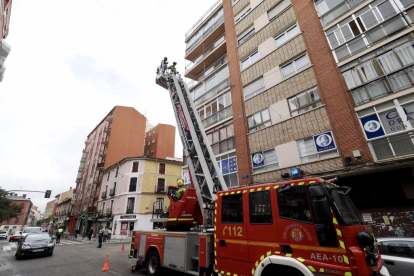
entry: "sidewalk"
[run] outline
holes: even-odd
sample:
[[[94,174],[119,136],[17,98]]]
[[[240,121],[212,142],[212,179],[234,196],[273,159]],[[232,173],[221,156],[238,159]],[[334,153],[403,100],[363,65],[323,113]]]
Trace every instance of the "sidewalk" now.
[[[70,240],[85,243],[89,244],[94,243],[98,244],[98,238],[91,238],[91,240],[87,239],[89,238],[87,237],[82,238],[82,236],[78,236],[76,240],[73,235],[69,238],[62,238],[62,240]],[[127,237],[128,238],[111,238],[111,240],[109,241],[103,242],[106,243],[112,243],[129,245],[131,241],[131,238]]]

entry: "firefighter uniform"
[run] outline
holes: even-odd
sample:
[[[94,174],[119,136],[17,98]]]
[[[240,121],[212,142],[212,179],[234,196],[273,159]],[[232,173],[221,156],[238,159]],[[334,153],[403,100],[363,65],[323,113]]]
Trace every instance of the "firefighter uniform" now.
[[[169,66],[168,69],[170,69],[173,74],[176,74],[180,72],[177,72],[175,65],[178,63],[174,62],[173,65]]]
[[[183,186],[183,181],[182,179],[178,179],[177,182],[177,186],[180,188],[175,192],[175,196],[177,200],[180,200],[185,192],[187,187]]]

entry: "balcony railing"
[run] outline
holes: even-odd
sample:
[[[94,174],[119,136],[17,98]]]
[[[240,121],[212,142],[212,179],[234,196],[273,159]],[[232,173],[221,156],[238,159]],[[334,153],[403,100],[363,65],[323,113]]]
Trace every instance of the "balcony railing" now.
[[[105,192],[102,192],[101,197],[103,199],[107,198],[107,191],[103,191]]]
[[[90,206],[89,208],[88,206],[87,212],[90,213],[95,213],[97,209],[97,207],[95,206]]]
[[[406,28],[405,21],[401,14],[397,14],[397,15],[362,34],[359,35],[354,38],[346,43],[335,49],[334,52],[337,58],[338,62],[342,61],[361,52],[369,47],[374,45],[397,32],[401,30]]]
[[[113,121],[114,115],[109,115],[105,118],[105,122],[106,121],[110,123]]]
[[[91,198],[95,198],[99,196],[99,194],[97,190],[92,190],[90,196]]]
[[[206,101],[218,94],[220,93],[229,87],[230,87],[230,81],[228,77],[227,79],[226,79],[215,86],[199,97],[195,100],[194,99],[194,104],[197,105]]]
[[[126,211],[127,214],[132,214],[134,211],[134,207],[128,207]]]
[[[222,15],[217,19],[215,23],[211,25],[208,29],[204,30],[204,33],[193,43],[187,47],[186,51],[186,55],[192,51],[196,46],[200,44],[200,42],[204,40],[204,38],[205,38],[224,21],[224,16]]]
[[[232,116],[232,107],[231,105],[210,116],[202,120],[202,123],[205,128],[220,121]]]
[[[220,58],[213,64],[203,71],[192,80],[187,83],[189,89],[191,89],[202,81],[208,76],[210,75],[223,65],[227,63],[228,60],[227,53]]]
[[[333,8],[321,15],[320,14],[320,19],[323,26],[327,25],[334,20],[348,11],[361,4],[362,3],[368,1],[366,0],[345,0]]]
[[[112,214],[112,209],[111,208],[107,208],[105,214],[105,216],[111,216]]]
[[[108,126],[104,128],[103,132],[107,133],[107,134],[111,132],[112,127],[110,126]]]
[[[205,57],[208,55],[220,45],[221,45],[221,43],[225,41],[225,36],[224,34],[214,42],[207,47],[195,60],[186,66],[185,71],[186,73],[190,70],[196,65]]]
[[[102,182],[102,178],[104,177],[100,176],[95,176],[93,182],[95,184],[100,184]],[[104,164],[103,162],[102,164]],[[103,165],[102,166],[103,168]]]
[[[414,143],[413,145],[414,134],[411,132],[407,132],[405,133],[396,135],[384,138],[382,138],[369,142],[376,156],[377,160],[380,160],[414,154]]]
[[[115,188],[111,188],[113,189],[110,189],[109,195],[111,196],[115,196]]]
[[[235,148],[234,137],[229,137],[231,138],[226,139],[215,144],[211,145],[213,152],[215,155],[231,150]]]
[[[99,170],[103,170],[105,162],[102,162],[97,164],[97,169]]]
[[[97,216],[100,217],[104,216],[103,215],[103,210],[98,210],[97,212]]]
[[[90,144],[90,140],[88,139],[86,139],[84,143],[86,144],[84,145],[89,145]]]
[[[107,153],[107,152],[106,148],[105,148],[101,150],[99,154],[100,157],[105,157]]]
[[[108,136],[102,139],[102,144],[106,146],[107,144],[108,146],[109,141],[109,137]]]

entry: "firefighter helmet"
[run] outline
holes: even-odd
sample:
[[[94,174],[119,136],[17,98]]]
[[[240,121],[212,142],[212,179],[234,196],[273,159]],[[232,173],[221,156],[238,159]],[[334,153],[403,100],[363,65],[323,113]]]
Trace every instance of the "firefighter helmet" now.
[[[173,65],[176,65],[177,63],[178,62],[173,62]]]
[[[181,187],[183,184],[184,184],[182,179],[180,178],[178,179],[177,180],[177,186]]]

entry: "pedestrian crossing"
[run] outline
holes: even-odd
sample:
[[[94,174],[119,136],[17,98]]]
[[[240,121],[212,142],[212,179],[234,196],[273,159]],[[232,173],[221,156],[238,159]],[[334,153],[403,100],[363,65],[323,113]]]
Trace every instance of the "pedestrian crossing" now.
[[[17,247],[17,243],[9,243],[8,245],[4,245],[2,246],[2,250],[0,250],[1,251],[5,252],[8,251],[15,251]]]
[[[60,240],[60,242],[55,244],[56,246],[63,245],[77,245],[82,244],[84,243],[80,241],[68,240],[62,240],[64,239]]]

